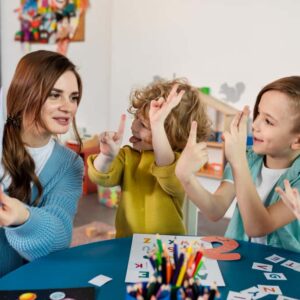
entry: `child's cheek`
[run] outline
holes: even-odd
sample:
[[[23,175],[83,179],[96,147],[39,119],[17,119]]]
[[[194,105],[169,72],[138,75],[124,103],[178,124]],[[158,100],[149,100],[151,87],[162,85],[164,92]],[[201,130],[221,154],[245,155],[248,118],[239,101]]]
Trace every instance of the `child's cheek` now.
[[[143,140],[148,144],[152,144],[152,137],[148,137]]]

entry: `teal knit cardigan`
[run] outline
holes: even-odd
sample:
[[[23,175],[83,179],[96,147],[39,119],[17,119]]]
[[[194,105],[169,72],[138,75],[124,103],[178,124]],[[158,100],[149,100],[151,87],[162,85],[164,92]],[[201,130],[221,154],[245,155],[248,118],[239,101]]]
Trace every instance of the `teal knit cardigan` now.
[[[30,216],[28,220],[20,226],[0,228],[0,277],[22,265],[26,260],[31,261],[55,251],[68,247],[71,242],[73,221],[77,209],[77,205],[82,193],[83,163],[82,159],[74,152],[56,142],[52,153],[40,174],[39,179],[43,187],[43,194],[37,207],[29,206]],[[37,196],[37,189],[33,185],[31,201]]]

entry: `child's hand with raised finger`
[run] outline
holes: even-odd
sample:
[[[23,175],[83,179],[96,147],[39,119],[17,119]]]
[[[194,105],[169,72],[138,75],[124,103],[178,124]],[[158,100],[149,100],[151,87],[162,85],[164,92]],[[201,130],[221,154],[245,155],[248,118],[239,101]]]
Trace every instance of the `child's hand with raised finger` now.
[[[169,114],[173,108],[177,106],[182,98],[182,97],[185,92],[184,89],[177,93],[178,85],[179,84],[175,84],[172,88],[169,95],[168,95],[167,99],[161,98],[157,100],[152,100],[150,106],[149,116],[151,127],[152,128],[157,125],[159,125],[163,126],[166,119]]]
[[[123,114],[120,121],[119,127],[117,132],[111,131],[106,131],[100,134],[99,138],[100,146],[100,153],[112,159],[114,159],[117,155],[120,149],[123,137],[125,126],[126,116],[127,115]]]
[[[97,171],[106,172],[108,169],[110,164],[117,155],[120,149],[124,133],[125,127],[126,115],[122,113],[121,117],[119,127],[117,132],[109,131],[103,132],[105,133],[100,134],[99,138],[100,146],[100,153],[95,159],[93,163],[93,164]]]
[[[180,180],[184,181],[188,181],[190,177],[194,175],[208,160],[207,145],[203,142],[197,143],[196,136],[197,138],[197,122],[193,121],[191,125],[191,129],[189,135],[188,141],[177,163],[175,171],[176,175]]]
[[[244,157],[246,160],[246,152],[247,130],[247,124],[248,118],[250,111],[248,106],[245,106],[243,111],[238,112],[232,121],[230,126],[230,130],[223,133],[224,140],[225,144],[225,155],[228,162],[233,166],[240,163],[240,160]]]

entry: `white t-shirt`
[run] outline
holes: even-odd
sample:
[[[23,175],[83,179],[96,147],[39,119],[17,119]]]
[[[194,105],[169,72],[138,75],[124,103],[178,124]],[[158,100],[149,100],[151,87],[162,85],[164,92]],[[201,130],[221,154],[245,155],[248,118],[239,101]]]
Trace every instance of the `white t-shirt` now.
[[[262,203],[265,203],[267,197],[282,174],[286,172],[287,168],[283,169],[273,169],[267,168],[263,163],[261,171],[257,178],[256,184],[257,192],[262,201]],[[251,242],[253,242],[263,244],[267,244],[267,236],[261,236],[263,237],[259,237],[251,238]]]
[[[259,173],[257,178],[255,184],[257,191],[258,194],[263,204],[264,204],[269,194],[281,175],[287,171],[287,168],[283,169],[273,169],[267,168],[263,163],[262,168],[260,173]],[[251,242],[253,242],[263,244],[267,244],[267,236],[261,236],[263,237],[259,237],[251,238]],[[233,183],[233,181],[228,179],[223,180],[225,181]],[[233,200],[236,201],[236,198]]]
[[[39,175],[43,169],[47,161],[51,155],[54,148],[55,142],[53,138],[51,138],[47,144],[41,147],[36,148],[30,147],[26,147],[26,149],[29,153],[33,159],[35,163],[35,172],[38,177]],[[9,186],[11,182],[11,177],[8,175],[3,179],[1,184],[3,189],[7,189]],[[0,177],[4,175],[4,170],[2,164],[0,164]]]

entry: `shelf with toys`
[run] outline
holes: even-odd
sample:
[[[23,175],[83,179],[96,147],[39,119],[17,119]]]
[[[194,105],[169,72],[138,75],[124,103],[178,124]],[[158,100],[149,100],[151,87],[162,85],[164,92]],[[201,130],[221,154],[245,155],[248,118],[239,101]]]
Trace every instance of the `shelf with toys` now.
[[[87,161],[88,156],[92,154],[96,154],[99,153],[99,140],[97,135],[94,136],[88,139],[83,139],[83,145],[81,150],[79,154],[82,158],[84,162],[84,166],[83,187],[83,195],[86,195],[90,193],[97,192],[97,185],[91,182],[88,176]],[[74,151],[78,153],[79,147],[78,143],[73,140],[69,140],[66,142],[66,146]]]
[[[200,88],[198,93],[201,93],[201,99],[207,104],[207,112],[212,121],[212,135],[207,143],[208,155],[208,161],[197,173],[197,178],[201,185],[210,192],[214,193],[218,187],[223,176],[224,169],[226,164],[224,144],[222,137],[223,132],[229,129],[232,120],[238,111],[237,109],[209,95],[210,89],[208,88]],[[185,203],[184,212],[187,231],[189,235],[194,235],[198,234],[198,212],[199,210],[192,201],[186,201]],[[224,217],[228,219],[232,217],[235,208],[236,202],[234,201],[228,209]],[[248,136],[247,141],[247,145],[252,145],[252,137]],[[248,125],[252,123],[249,121]]]
[[[207,163],[201,168],[197,174],[198,176],[202,176],[210,178],[222,179],[223,171],[225,164],[224,147],[224,143],[222,142],[207,142],[208,154],[209,158],[208,159],[208,163]]]
[[[213,133],[207,143],[208,153],[208,162],[201,168],[197,174],[198,176],[222,180],[223,172],[226,163],[225,159],[224,150],[224,144],[221,137],[224,131],[229,129],[232,120],[238,111],[237,109],[209,95],[210,89],[206,87],[198,89],[201,95],[201,99],[206,103],[207,107],[207,111],[212,121],[213,125]]]
[[[231,122],[238,110],[235,108],[209,95],[211,89],[207,88],[200,88],[199,92],[203,101],[207,106],[207,112],[212,121],[212,135],[207,143],[208,155],[208,161],[197,173],[197,178],[202,185],[209,191],[212,193],[217,189],[222,178],[224,169],[226,163],[224,149],[224,144],[222,138],[222,133],[230,128]],[[198,209],[192,201],[185,201],[184,213],[185,217],[185,225],[189,235],[193,235],[198,234]],[[228,210],[225,215],[226,218],[231,218],[234,208],[234,203]]]

